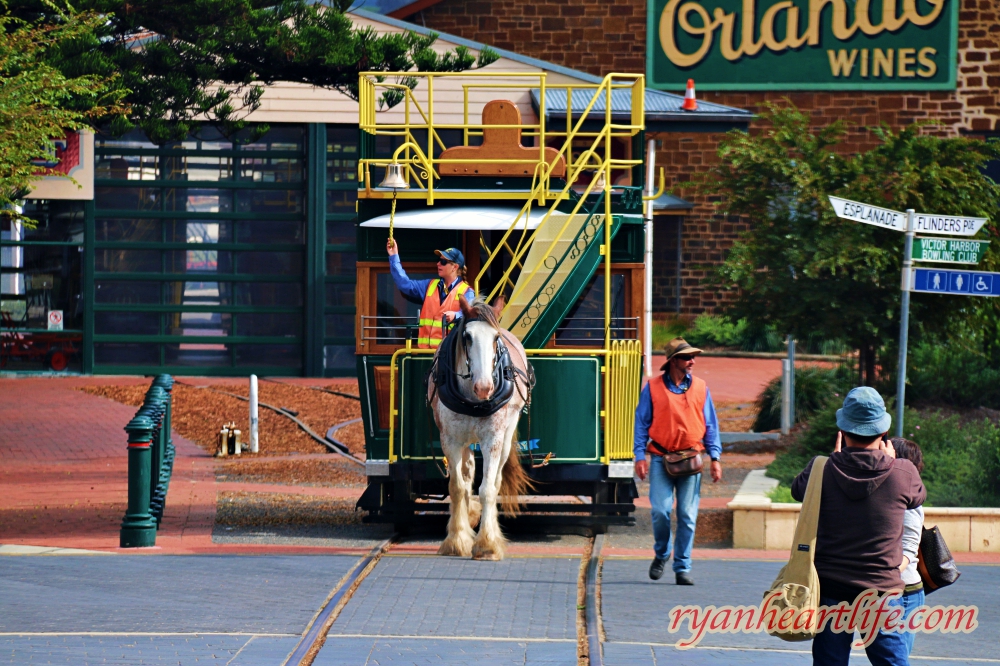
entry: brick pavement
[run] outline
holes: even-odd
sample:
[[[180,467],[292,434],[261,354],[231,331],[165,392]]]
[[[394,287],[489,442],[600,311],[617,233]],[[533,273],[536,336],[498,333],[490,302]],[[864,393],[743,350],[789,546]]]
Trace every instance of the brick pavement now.
[[[391,664],[414,666],[437,666],[444,664],[451,666],[523,666],[527,664],[534,666],[577,666],[576,642],[545,643],[533,642],[467,640],[452,640],[428,638],[384,639],[336,637],[331,636],[314,662],[314,666],[361,666]]]
[[[93,664],[152,665],[204,664],[210,666],[280,666],[296,646],[300,636],[218,635],[199,634],[179,636],[0,636],[0,663],[22,666],[31,663],[76,666]]]
[[[756,605],[784,562],[701,560],[696,556],[693,568],[696,585],[692,587],[677,587],[668,572],[659,582],[648,579],[648,560],[604,560],[602,576],[602,619],[613,659],[607,664],[640,663],[715,663],[758,663],[751,660],[761,650],[760,663],[810,663],[794,661],[795,655],[784,656],[776,651],[804,649],[764,634],[707,634],[696,651],[679,651],[671,645],[690,635],[689,631],[669,632],[666,622],[648,622],[649,617],[665,617],[674,605]],[[999,663],[995,638],[1000,630],[1000,567],[963,565],[961,579],[954,585],[934,593],[927,602],[931,604],[975,604],[980,608],[979,627],[970,634],[923,634],[916,636],[914,660],[920,657],[931,660],[950,659],[956,660],[983,659]],[[710,661],[711,648],[727,648],[724,662]],[[638,656],[655,654],[655,659]],[[747,651],[735,653],[734,648]]]
[[[453,558],[390,556],[382,558],[376,568],[361,584],[332,627],[329,635],[397,636],[420,637],[445,636],[576,640],[576,601],[579,558],[509,558],[500,562],[484,562]]]

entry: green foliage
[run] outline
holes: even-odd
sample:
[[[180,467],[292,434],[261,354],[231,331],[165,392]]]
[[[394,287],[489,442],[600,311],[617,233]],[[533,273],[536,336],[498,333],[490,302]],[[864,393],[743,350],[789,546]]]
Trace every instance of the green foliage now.
[[[773,328],[767,327],[753,326],[746,320],[734,321],[724,316],[710,315],[699,315],[683,334],[686,340],[694,346],[710,348],[726,348],[744,351],[778,351],[784,347],[780,336]]]
[[[909,353],[907,374],[908,386],[906,397],[908,403],[964,406],[973,407],[983,406],[995,409],[1000,408],[1000,370],[985,354],[956,342],[946,345],[925,342],[913,348]]]
[[[111,127],[118,134],[138,126],[155,144],[184,140],[205,119],[230,137],[247,126],[246,116],[259,107],[264,85],[282,80],[338,90],[357,100],[359,72],[458,71],[489,64],[499,57],[494,51],[485,48],[476,60],[463,46],[439,55],[431,48],[438,35],[423,36],[410,32],[379,35],[370,27],[355,28],[346,13],[353,0],[330,0],[324,3],[301,0],[80,0],[80,8],[100,13],[107,19],[94,34],[64,48],[56,64],[64,73],[75,72],[106,76],[111,72],[121,72],[117,83],[132,111]],[[46,0],[26,0],[18,5],[19,16],[52,16]],[[401,92],[382,97],[382,106],[391,106],[402,99]],[[414,77],[400,77],[396,82],[411,88],[417,84]],[[266,126],[257,125],[251,139],[268,130]]]
[[[670,340],[676,337],[682,337],[686,335],[689,327],[686,321],[682,319],[673,319],[666,322],[653,322],[652,327],[652,347],[655,353],[662,353],[663,349]]]
[[[983,507],[1000,506],[1000,427],[985,419],[964,420],[958,415],[945,415],[938,411],[921,411],[908,409],[905,416],[906,436],[921,445],[925,466],[921,476],[927,490],[926,506],[946,506]],[[793,448],[779,454],[767,469],[767,475],[788,486],[814,455],[829,455],[833,451],[836,435],[835,413],[840,404],[835,399],[815,413]]]
[[[861,351],[867,381],[873,380],[876,350],[897,338],[903,234],[836,218],[826,196],[833,195],[893,208],[997,218],[1000,211],[1000,188],[980,171],[988,161],[1000,159],[1000,144],[961,137],[943,138],[922,134],[920,126],[910,126],[896,133],[882,127],[871,130],[880,145],[864,153],[837,151],[847,132],[847,123],[841,120],[816,130],[807,115],[790,106],[771,104],[760,116],[769,126],[757,133],[731,132],[719,146],[720,164],[709,171],[699,187],[707,194],[721,197],[722,213],[746,218],[750,228],[733,247],[715,278],[716,287],[736,292],[729,316],[794,334],[801,340],[820,330],[825,339],[840,340]],[[934,333],[956,318],[972,316],[972,306],[956,300],[915,293],[911,303],[913,320],[921,323],[914,335]],[[994,244],[983,263],[987,269],[1000,261],[1000,244]],[[999,235],[995,221],[980,235],[994,237]],[[891,363],[892,353],[883,355]]]
[[[829,369],[817,367],[804,367],[795,369],[795,423],[803,422],[826,405],[829,400],[838,401],[850,389],[852,384],[848,369],[844,367]],[[767,384],[756,400],[757,415],[752,428],[754,432],[763,432],[781,428],[781,377],[777,377]]]
[[[124,109],[118,103],[123,94],[114,76],[67,74],[51,64],[68,45],[89,38],[103,22],[101,17],[93,13],[71,14],[69,9],[52,4],[53,21],[26,21],[7,14],[0,16],[0,165],[0,209],[10,216],[17,201],[27,193],[31,182],[50,172],[31,164],[31,160],[49,157],[53,140],[63,138],[67,130],[79,129],[95,121],[122,113]],[[19,216],[20,221],[30,224],[30,220]]]
[[[774,503],[795,503],[796,501],[791,495],[791,490],[789,486],[782,484],[780,484],[767,493],[767,497]]]

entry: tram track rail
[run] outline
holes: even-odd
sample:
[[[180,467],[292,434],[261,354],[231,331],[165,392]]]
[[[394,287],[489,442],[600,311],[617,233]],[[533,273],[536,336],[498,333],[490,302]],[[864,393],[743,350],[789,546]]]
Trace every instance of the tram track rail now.
[[[398,535],[394,534],[376,546],[355,565],[334,587],[303,633],[302,638],[282,666],[311,666],[319,652],[325,644],[328,633],[333,624],[362,582],[375,567],[380,559],[398,539]]]

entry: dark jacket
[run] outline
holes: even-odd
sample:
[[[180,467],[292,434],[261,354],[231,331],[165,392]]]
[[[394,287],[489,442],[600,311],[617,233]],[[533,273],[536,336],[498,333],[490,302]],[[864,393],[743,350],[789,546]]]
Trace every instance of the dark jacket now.
[[[916,469],[909,460],[889,458],[882,451],[847,447],[841,452],[833,453],[825,467],[815,555],[815,565],[820,579],[823,596],[841,597],[851,601],[859,590],[872,588],[883,591],[904,587],[898,567],[902,561],[902,536],[904,511],[922,505],[926,492]],[[792,496],[799,501],[803,500],[813,460],[795,479],[791,488]]]

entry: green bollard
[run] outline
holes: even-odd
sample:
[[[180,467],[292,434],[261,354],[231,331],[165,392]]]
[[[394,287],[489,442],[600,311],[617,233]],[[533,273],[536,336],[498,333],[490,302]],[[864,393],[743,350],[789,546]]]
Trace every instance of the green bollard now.
[[[128,507],[121,526],[120,535],[120,547],[125,548],[155,546],[156,524],[149,511],[150,486],[150,444],[154,423],[148,416],[136,415],[125,428],[128,435]]]
[[[144,403],[139,413],[147,416],[152,420],[154,430],[151,444],[150,463],[150,497],[151,503],[155,496],[157,487],[160,481],[162,462],[165,455],[165,445],[166,439],[164,435],[162,426],[167,394],[163,389],[157,386],[153,386],[147,392]]]
[[[164,417],[164,427],[166,434],[166,452],[172,451],[172,389],[174,384],[174,380],[170,374],[161,374],[156,377],[153,382],[153,386],[158,386],[164,390],[166,394],[166,413]]]

